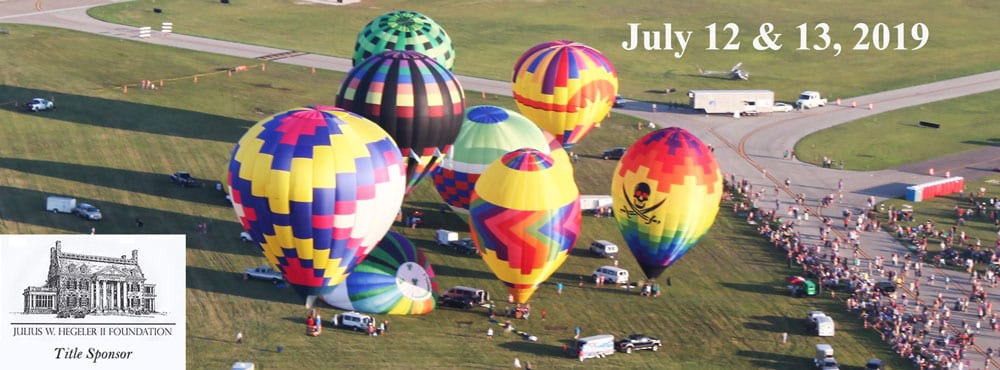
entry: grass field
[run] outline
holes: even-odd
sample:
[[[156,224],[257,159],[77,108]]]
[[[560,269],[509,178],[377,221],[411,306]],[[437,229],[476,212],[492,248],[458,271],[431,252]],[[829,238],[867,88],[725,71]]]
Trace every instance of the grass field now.
[[[821,166],[823,156],[845,161],[845,167],[850,170],[872,171],[879,170],[990,146],[1000,145],[1000,125],[995,124],[995,108],[1000,97],[1000,91],[986,93],[897,110],[865,118],[808,135],[796,144],[795,149],[800,160]],[[920,121],[938,122],[943,125],[938,129],[930,129],[919,125]]]
[[[451,37],[456,53],[456,73],[504,80],[510,78],[515,60],[536,43],[567,38],[591,45],[606,54],[620,74],[623,96],[655,102],[688,102],[684,92],[693,89],[774,89],[778,100],[793,100],[802,89],[819,90],[832,98],[848,97],[996,69],[1000,53],[988,37],[1000,33],[994,14],[1000,13],[1000,3],[987,1],[945,3],[929,0],[875,3],[857,0],[790,5],[780,1],[725,2],[633,1],[527,1],[490,0],[458,1],[432,0],[416,2],[393,0],[366,0],[350,6],[326,6],[304,1],[273,0],[235,1],[227,5],[200,0],[138,0],[92,9],[91,15],[112,22],[140,26],[158,26],[161,21],[173,21],[175,32],[345,57],[350,57],[359,30],[374,17],[392,10],[404,9],[422,12],[441,24]],[[691,39],[681,59],[673,56],[681,48],[675,39],[671,51],[625,50],[621,44],[629,38],[628,23],[639,23],[644,31],[663,31],[666,22],[676,31],[692,31]],[[887,50],[853,50],[858,42],[872,42],[873,31],[864,40],[858,22],[873,30],[880,22],[890,27]],[[739,61],[751,75],[750,82],[701,77],[697,69],[727,70]],[[753,43],[765,21],[774,25],[782,50],[755,50]],[[716,47],[721,50],[733,34],[724,28],[728,22],[738,26],[739,51],[709,50],[709,25],[716,24]],[[822,43],[816,24],[829,23],[831,43],[840,43],[844,51],[836,57],[831,46],[822,51],[809,50]],[[920,50],[896,50],[901,40],[905,49],[918,46],[910,30],[915,23],[927,24],[929,38]],[[807,50],[799,50],[802,37],[797,26],[805,24]],[[663,95],[665,88],[676,88],[677,94]],[[902,39],[894,27],[903,23]],[[154,6],[164,10],[154,14]]]
[[[567,262],[531,300],[536,310],[547,309],[548,320],[516,321],[517,328],[541,338],[531,343],[505,334],[490,342],[483,337],[487,324],[485,311],[438,310],[424,317],[392,317],[387,336],[372,338],[353,332],[327,329],[320,338],[303,336],[304,308],[291,289],[278,290],[269,284],[242,280],[241,270],[265,262],[253,246],[236,241],[239,227],[221,195],[210,188],[177,188],[166,180],[170,171],[187,170],[210,181],[220,178],[230,150],[245,129],[268,114],[302,104],[329,103],[343,75],[272,64],[263,72],[255,68],[228,78],[225,69],[251,61],[165,48],[66,31],[11,25],[0,55],[7,67],[0,70],[0,135],[4,144],[0,148],[0,233],[82,233],[95,226],[99,233],[187,233],[188,368],[222,368],[236,360],[256,361],[264,368],[493,368],[509,366],[515,356],[540,368],[584,367],[682,369],[785,369],[809,366],[817,338],[804,333],[804,313],[815,308],[827,311],[837,319],[839,335],[831,340],[843,365],[860,367],[868,357],[888,357],[890,368],[900,368],[874,333],[862,330],[859,319],[844,315],[841,303],[826,298],[792,299],[785,294],[783,276],[790,273],[780,255],[762,244],[749,227],[724,210],[700,246],[666,272],[673,282],[660,299],[645,298],[613,288],[577,287],[578,277],[609,261],[592,258],[581,248],[596,237],[622,242],[611,220],[586,217],[578,246]],[[433,228],[463,229],[460,218],[435,212],[441,201],[426,182],[403,204],[407,210],[425,209],[427,225],[419,229],[396,228],[428,253],[442,288],[460,284],[483,287],[502,297],[502,287],[479,260],[438,249],[431,243]],[[604,194],[615,162],[595,158],[606,147],[630,144],[640,134],[629,117],[615,115],[578,146],[577,181],[583,193]],[[645,332],[663,338],[666,347],[658,353],[620,354],[604,360],[581,363],[558,354],[578,324],[585,334]],[[43,211],[42,205],[47,194],[73,195],[101,206],[107,219],[96,223]],[[58,110],[33,114],[18,111],[11,103],[35,96],[53,97]],[[470,94],[469,105],[488,103],[510,106],[510,101]],[[135,87],[140,79],[164,80],[164,86],[154,91]],[[247,335],[243,347],[230,343],[239,329]],[[638,273],[635,262],[626,254],[621,266]],[[208,234],[195,233],[194,224],[208,221]],[[567,283],[566,293],[556,297],[553,284]],[[782,331],[791,334],[789,345],[778,344]],[[136,216],[146,221],[141,231],[132,222]],[[330,318],[337,310],[324,309],[324,317]],[[202,74],[196,85],[191,76]]]

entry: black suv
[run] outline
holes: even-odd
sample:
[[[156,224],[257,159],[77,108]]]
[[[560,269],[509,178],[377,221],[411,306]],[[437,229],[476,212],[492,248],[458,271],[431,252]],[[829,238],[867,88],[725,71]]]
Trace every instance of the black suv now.
[[[884,293],[892,293],[896,291],[896,284],[890,281],[880,281],[875,284],[875,290]]]
[[[620,159],[624,155],[626,151],[626,147],[618,147],[603,151],[602,158],[606,160],[611,159]]]
[[[474,305],[469,297],[463,296],[454,297],[452,296],[444,296],[440,298],[439,304],[443,306],[465,309],[472,309]]]
[[[647,349],[656,352],[662,344],[660,340],[656,338],[641,334],[633,334],[626,338],[618,341],[616,344],[616,348],[621,351],[627,353],[631,353],[635,350],[640,350]]]
[[[174,183],[184,187],[195,186],[197,182],[196,179],[191,176],[189,172],[183,171],[178,171],[170,176],[170,180]]]
[[[457,240],[449,242],[449,245],[452,246],[457,253],[471,256],[472,255],[477,255],[478,251],[475,246],[471,239],[465,238],[466,239]]]

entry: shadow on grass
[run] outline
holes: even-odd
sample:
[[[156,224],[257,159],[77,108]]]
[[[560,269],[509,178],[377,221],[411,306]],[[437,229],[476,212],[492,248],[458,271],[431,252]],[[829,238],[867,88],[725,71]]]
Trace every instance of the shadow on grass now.
[[[784,296],[789,296],[789,291],[782,286],[777,286],[765,284],[738,283],[726,282],[720,282],[720,285],[727,288],[747,292],[775,295]]]
[[[7,85],[0,85],[0,96],[19,97],[20,104],[35,97],[41,97],[55,101],[56,109],[52,111],[32,113],[13,106],[0,108],[22,114],[45,114],[47,118],[82,124],[163,135],[231,143],[235,143],[254,122],[179,109],[130,102],[48,91],[43,91]]]
[[[563,354],[562,347],[557,345],[538,342],[533,342],[526,340],[516,340],[502,343],[499,346],[515,352],[518,352],[522,354],[529,354],[539,356],[551,357],[560,356]],[[531,358],[521,358],[522,363],[523,362]]]
[[[209,180],[202,182],[203,186],[188,188],[180,187],[172,183],[169,178],[170,174],[161,174],[86,165],[40,160],[0,157],[0,167],[22,172],[57,178],[115,189],[201,203],[228,206],[223,194],[215,191],[209,184],[215,181]]]
[[[773,353],[767,352],[740,350],[736,352],[738,356],[745,358],[751,363],[753,368],[772,369],[780,370],[785,369],[800,369],[812,367],[811,359]]]
[[[296,295],[293,289],[289,288],[279,289],[273,283],[257,280],[244,280],[241,273],[220,271],[192,266],[186,266],[186,288],[216,293],[238,296],[265,301],[286,303],[298,305],[302,305],[304,300]]]
[[[488,271],[480,271],[457,267],[438,264],[433,267],[434,271],[437,276],[448,276],[492,280],[497,278],[494,275]]]
[[[961,143],[976,145],[985,146],[1000,146],[1000,138],[991,138],[984,140],[966,140]]]
[[[806,330],[797,328],[796,321],[800,321],[788,317],[780,316],[753,316],[749,318],[753,321],[742,324],[746,328],[752,330],[764,331],[776,333],[789,332],[796,334],[806,334]],[[788,330],[788,328],[793,328],[796,330]]]

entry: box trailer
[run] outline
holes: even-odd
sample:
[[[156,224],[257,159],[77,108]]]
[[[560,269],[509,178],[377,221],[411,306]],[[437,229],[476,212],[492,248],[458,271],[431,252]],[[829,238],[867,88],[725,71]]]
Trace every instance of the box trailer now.
[[[688,92],[691,108],[703,110],[708,114],[754,115],[758,113],[769,113],[773,111],[774,103],[774,92],[770,90],[693,90]]]
[[[72,213],[76,205],[77,200],[75,198],[59,196],[48,196],[46,199],[46,210],[51,212],[58,213]]]
[[[595,210],[599,208],[612,206],[612,197],[609,195],[581,195],[580,197],[581,211],[591,210]]]

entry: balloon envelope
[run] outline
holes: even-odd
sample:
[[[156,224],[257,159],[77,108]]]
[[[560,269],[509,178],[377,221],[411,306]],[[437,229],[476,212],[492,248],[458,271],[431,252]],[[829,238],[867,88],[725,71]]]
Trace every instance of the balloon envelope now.
[[[618,90],[618,79],[616,71],[606,57],[597,50],[581,43],[563,40],[536,45],[523,54],[514,66],[513,85],[513,95],[520,111],[544,130],[556,136],[565,148],[570,148],[589,132],[593,127],[607,116],[611,109]]]
[[[440,165],[431,175],[436,188],[444,201],[456,212],[467,213],[472,192],[478,178],[488,166],[509,152],[521,148],[531,148],[538,149],[545,153],[549,153],[549,147],[542,130],[521,114],[501,107],[485,105],[468,108],[462,127],[454,144]]]
[[[408,50],[419,52],[435,60],[449,70],[453,69],[454,59],[454,50],[449,36],[441,26],[430,18],[420,13],[406,10],[401,10],[384,14],[374,19],[362,29],[358,36],[355,46],[352,65],[356,66],[368,58],[381,52],[389,50],[395,50],[399,51]]]
[[[355,310],[368,313],[398,315],[420,315],[429,313],[435,308],[438,291],[438,287],[434,271],[424,255],[405,237],[390,230],[371,252],[368,257],[357,266],[344,282],[336,286],[332,292],[323,296],[324,301],[332,306],[345,310]]]
[[[361,115],[379,124],[397,143],[406,162],[407,194],[438,165],[441,158],[450,148],[454,142],[460,129],[464,113],[464,93],[458,81],[449,71],[431,58],[413,51],[386,51],[365,60],[349,71],[337,95],[336,106]]]
[[[615,218],[627,244],[648,278],[655,278],[693,247],[712,225],[718,212],[722,194],[722,176],[713,153],[696,137],[683,129],[672,127],[650,132],[631,145],[619,162],[612,178],[611,192]]]
[[[470,225],[472,237],[483,259],[498,278],[504,283],[516,302],[525,304],[541,283],[548,279],[564,262],[575,243],[580,231],[581,216],[578,190],[574,181],[557,168],[550,156],[536,149],[519,149],[505,155],[490,165],[477,181],[470,208]]]
[[[404,193],[404,168],[399,150],[385,131],[363,117],[332,107],[302,107],[283,112],[258,122],[239,140],[229,163],[228,183],[234,209],[243,227],[259,245],[268,261],[282,272],[287,281],[304,297],[322,295],[341,282],[354,266],[363,259],[389,229],[401,204]]]

